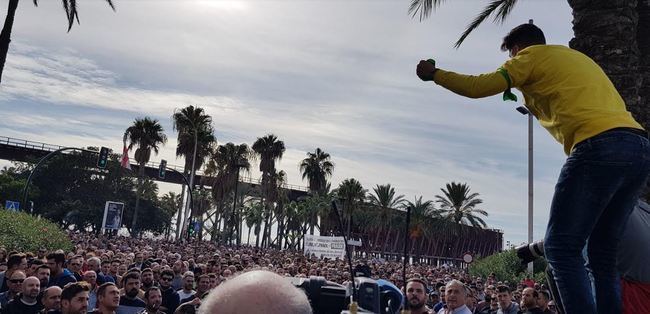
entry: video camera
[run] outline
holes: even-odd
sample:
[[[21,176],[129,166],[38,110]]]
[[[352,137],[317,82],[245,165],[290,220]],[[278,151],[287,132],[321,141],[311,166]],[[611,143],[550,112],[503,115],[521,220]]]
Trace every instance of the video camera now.
[[[534,243],[525,244],[516,248],[515,249],[517,255],[520,259],[522,264],[527,264],[531,262],[540,257],[544,258],[544,245],[543,241],[533,242]]]
[[[347,309],[350,303],[352,289],[351,285],[345,286],[330,281],[326,281],[324,277],[312,276],[309,278],[302,278],[292,277],[289,279],[293,285],[303,290],[306,294],[309,300],[314,314],[330,314],[349,313]],[[384,280],[376,281],[372,279],[364,277],[356,277],[354,280],[357,294],[356,299],[359,306],[358,313],[376,313],[389,314],[398,313],[403,298],[399,289],[390,283]]]

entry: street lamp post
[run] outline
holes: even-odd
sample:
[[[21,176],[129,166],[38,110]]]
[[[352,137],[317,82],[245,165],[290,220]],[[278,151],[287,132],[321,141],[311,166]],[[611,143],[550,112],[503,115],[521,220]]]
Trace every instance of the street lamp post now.
[[[528,115],[528,243],[533,243],[533,201],[534,197],[533,186],[533,116],[528,109],[522,106],[516,108],[517,111],[524,115]],[[528,271],[531,275],[533,272],[533,264],[531,261],[528,265]]]

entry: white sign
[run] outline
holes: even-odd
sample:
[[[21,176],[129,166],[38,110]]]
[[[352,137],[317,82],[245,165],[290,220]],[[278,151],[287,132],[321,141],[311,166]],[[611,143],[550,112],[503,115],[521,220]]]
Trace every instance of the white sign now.
[[[105,205],[105,209],[103,218],[102,227],[105,230],[117,230],[121,227],[122,221],[122,216],[124,207],[124,203],[117,202],[107,201]]]
[[[333,259],[338,258],[342,259],[345,258],[345,243],[343,237],[333,237],[310,235],[304,235],[304,254],[310,257],[313,253],[316,257],[323,258],[328,258]]]
[[[465,263],[472,263],[473,261],[473,256],[469,253],[465,253],[462,258]]]
[[[354,239],[348,239],[348,242],[347,242],[349,246],[355,246],[360,247],[362,246],[362,242],[361,239],[356,240]]]

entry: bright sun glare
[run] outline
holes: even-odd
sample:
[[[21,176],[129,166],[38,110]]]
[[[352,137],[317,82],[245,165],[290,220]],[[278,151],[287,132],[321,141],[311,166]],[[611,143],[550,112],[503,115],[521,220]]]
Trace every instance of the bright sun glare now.
[[[199,0],[198,3],[207,7],[215,8],[221,10],[235,11],[239,11],[244,10],[248,8],[248,4],[241,0]]]

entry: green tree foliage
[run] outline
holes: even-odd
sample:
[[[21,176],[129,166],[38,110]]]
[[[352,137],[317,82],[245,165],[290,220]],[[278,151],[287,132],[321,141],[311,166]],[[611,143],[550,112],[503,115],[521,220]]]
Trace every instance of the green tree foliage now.
[[[45,248],[49,250],[62,249],[68,251],[72,249],[72,244],[66,233],[62,230],[54,223],[46,219],[39,218],[25,213],[16,213],[1,209],[0,214],[0,243],[8,250],[28,251],[35,252],[40,248]]]
[[[118,155],[111,154],[107,168],[101,171],[95,167],[97,155],[90,152],[83,152],[75,151],[70,153],[55,156],[40,166],[33,175],[29,190],[29,195],[28,199],[34,202],[34,214],[39,215],[65,227],[70,227],[98,232],[100,230],[106,201],[114,201],[126,203],[122,222],[125,227],[132,229],[132,219],[136,196],[135,173],[121,168]],[[138,230],[160,232],[169,226],[171,218],[169,213],[170,209],[163,208],[157,196],[158,190],[156,183],[148,179],[143,179],[143,196],[141,202],[142,212],[148,219],[138,221]],[[0,180],[9,178],[20,181],[27,177],[32,168],[22,164],[10,171],[0,172]],[[0,193],[6,193],[3,187]],[[88,149],[96,151],[96,147]]]
[[[14,167],[4,167],[0,172],[0,204],[4,205],[6,200],[18,201],[22,203],[23,191],[26,181],[26,177],[21,175],[21,170]],[[28,191],[28,199],[34,199],[39,195],[38,188],[33,188]],[[21,208],[27,208],[26,204],[20,204]]]
[[[514,249],[510,249],[510,250],[479,259],[470,265],[469,270],[471,276],[480,276],[486,279],[489,274],[494,273],[496,277],[499,281],[507,281],[511,283],[519,283],[526,275],[526,265],[522,265]],[[542,259],[537,259],[534,263],[534,274],[533,279],[538,282],[545,282],[545,278],[544,271],[546,267],[546,262]]]

